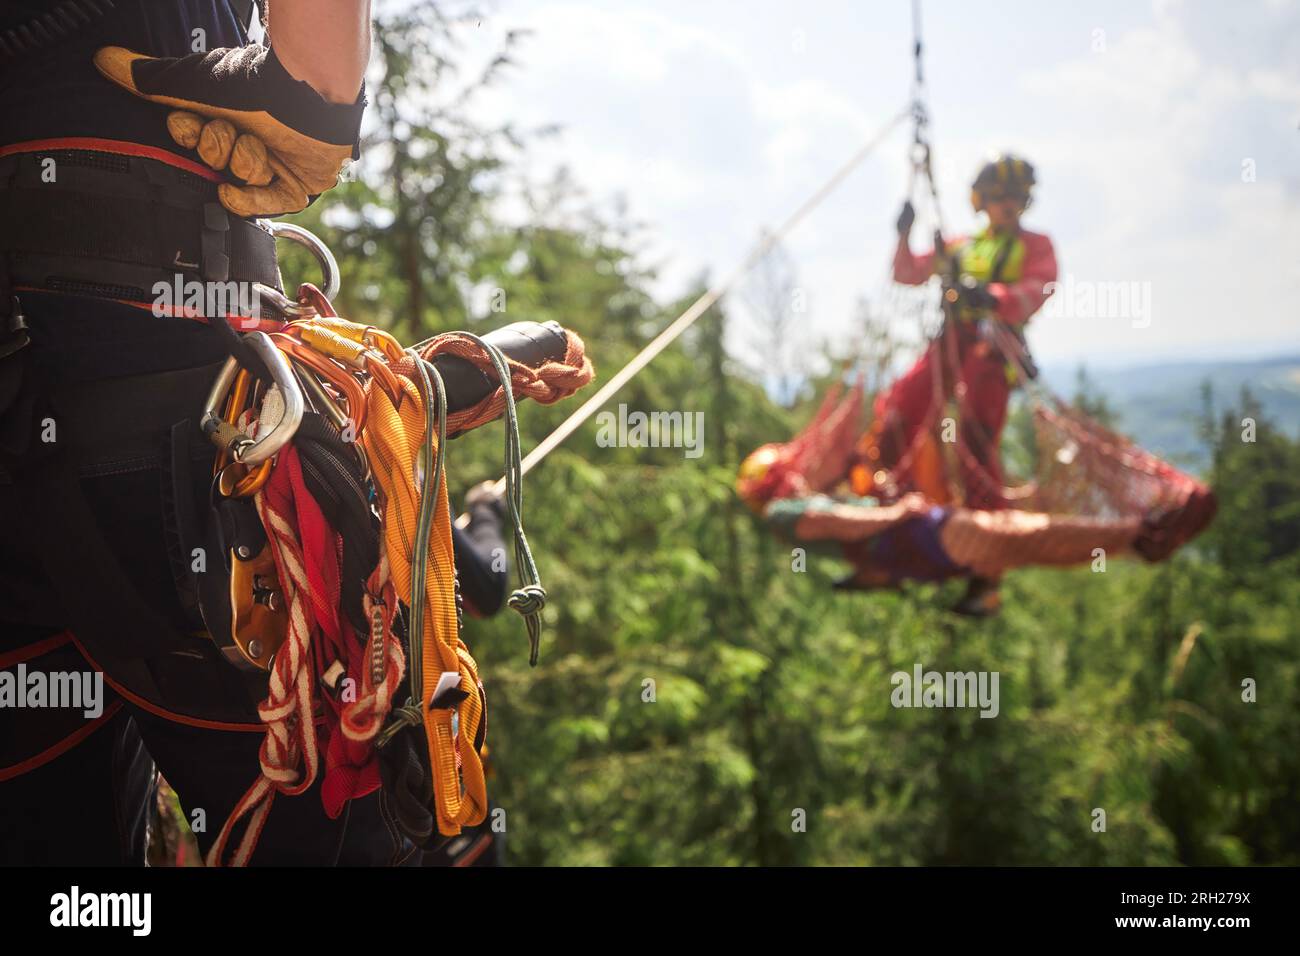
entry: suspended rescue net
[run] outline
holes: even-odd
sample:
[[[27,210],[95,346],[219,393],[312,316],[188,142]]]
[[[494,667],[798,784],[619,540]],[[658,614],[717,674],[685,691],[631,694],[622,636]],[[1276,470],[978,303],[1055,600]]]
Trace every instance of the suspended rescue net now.
[[[832,386],[812,420],[789,442],[764,446],[745,460],[737,485],[739,493],[756,511],[765,512],[774,502],[814,501],[830,495],[844,527],[824,517],[812,537],[830,537],[842,543],[843,555],[858,568],[859,584],[895,583],[904,579],[935,580],[976,570],[989,574],[1027,564],[1067,565],[1089,559],[1094,547],[1134,551],[1150,561],[1162,560],[1205,528],[1216,510],[1214,495],[1204,484],[1034,384],[1029,397],[1033,424],[1032,476],[1021,484],[1005,487],[984,463],[998,450],[978,448],[979,429],[959,430],[965,384],[958,380],[950,391],[936,386],[935,399],[905,445],[897,442],[896,423],[878,417],[868,425],[861,378],[852,387]],[[878,534],[855,540],[855,516],[918,495],[935,507]],[[978,502],[996,499],[1003,509],[986,510]],[[944,440],[944,431],[960,432],[963,439]],[[951,528],[942,538],[937,530],[946,522]]]
[[[979,344],[1004,361],[1011,381],[1024,387],[1033,419],[1032,473],[1026,483],[1003,486],[999,464],[999,436],[987,434],[978,424],[968,424],[973,417],[967,398],[970,384],[950,369],[965,366],[953,361],[935,361],[936,379],[933,398],[910,442],[891,462],[884,452],[898,424],[884,415],[859,442],[849,477],[857,493],[883,492],[889,498],[903,491],[920,491],[939,501],[980,507],[985,501],[1025,510],[1098,519],[1148,518],[1187,506],[1191,498],[1208,496],[1208,489],[1196,479],[1041,387],[1022,341],[994,320],[986,320],[989,342]],[[931,348],[937,353],[953,353],[963,332],[948,318]],[[885,465],[865,474],[872,463]],[[945,375],[956,379],[945,384]]]
[[[1032,409],[1039,465],[1036,479],[1023,499],[1025,508],[1054,513],[1088,515],[1095,517],[1143,516],[1181,506],[1195,493],[1205,489],[1200,482],[1122,436],[1106,428],[1074,408],[1058,401],[1050,405],[1039,403]]]

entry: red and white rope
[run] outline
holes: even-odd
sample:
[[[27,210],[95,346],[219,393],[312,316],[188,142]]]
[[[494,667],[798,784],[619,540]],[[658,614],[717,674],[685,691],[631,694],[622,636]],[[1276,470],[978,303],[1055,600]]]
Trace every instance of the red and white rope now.
[[[305,609],[307,581],[299,540],[293,524],[268,503],[265,487],[254,498],[276,563],[290,618],[286,640],[278,651],[270,675],[268,696],[257,709],[267,729],[259,754],[261,774],[235,806],[207,857],[208,866],[221,865],[233,829],[241,818],[249,817],[243,837],[229,862],[233,866],[246,866],[258,841],[276,794],[297,795],[309,788],[315,780],[319,769],[319,752],[313,715],[314,677],[311,655],[311,626]]]

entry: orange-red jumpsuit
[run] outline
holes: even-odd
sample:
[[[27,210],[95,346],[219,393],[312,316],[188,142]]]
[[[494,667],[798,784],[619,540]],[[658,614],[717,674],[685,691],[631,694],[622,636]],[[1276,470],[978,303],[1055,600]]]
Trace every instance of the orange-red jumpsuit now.
[[[934,374],[941,371],[944,398],[956,394],[959,400],[958,461],[967,507],[993,509],[1005,507],[999,449],[1011,384],[1005,357],[977,334],[978,313],[960,317],[953,332],[955,342],[934,341],[912,368],[877,397],[874,410],[877,421],[882,423],[882,463],[891,468],[911,445],[919,428],[933,426],[929,413],[936,398]],[[947,247],[957,257],[961,274],[985,283],[998,305],[986,317],[1017,327],[1023,326],[1049,297],[1057,277],[1057,261],[1049,237],[1022,229],[1012,234],[995,234],[987,229],[973,236],[957,239]],[[913,255],[904,236],[899,243],[893,264],[894,281],[912,285],[922,285],[935,273],[935,252]]]

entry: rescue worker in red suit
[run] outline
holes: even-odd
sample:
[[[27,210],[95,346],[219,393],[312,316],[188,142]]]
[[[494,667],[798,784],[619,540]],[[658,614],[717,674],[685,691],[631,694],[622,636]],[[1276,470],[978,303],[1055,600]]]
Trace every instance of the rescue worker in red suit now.
[[[986,226],[975,234],[946,242],[945,255],[954,258],[958,276],[957,301],[950,314],[956,326],[935,340],[911,369],[877,397],[874,410],[876,421],[881,423],[878,465],[890,469],[900,463],[921,428],[934,428],[935,377],[940,374],[941,395],[957,398],[959,418],[957,457],[965,507],[997,511],[1005,506],[999,447],[1010,391],[1016,381],[1016,371],[997,343],[990,323],[1002,323],[1021,341],[1024,327],[1050,295],[1058,267],[1050,238],[1022,227],[1021,217],[1030,204],[1035,178],[1033,167],[1021,158],[1004,154],[988,161],[980,170],[972,186],[972,207],[986,216]],[[909,201],[898,218],[898,244],[893,263],[893,278],[902,284],[923,285],[944,266],[934,250],[919,255],[911,252],[909,237],[914,215]],[[980,615],[997,611],[997,582],[977,578],[957,610]],[[895,476],[905,485],[907,474]]]

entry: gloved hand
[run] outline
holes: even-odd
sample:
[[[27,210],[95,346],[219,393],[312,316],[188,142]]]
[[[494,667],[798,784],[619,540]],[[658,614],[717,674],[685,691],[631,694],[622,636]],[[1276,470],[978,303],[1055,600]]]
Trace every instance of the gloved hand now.
[[[488,480],[471,487],[465,496],[465,512],[474,513],[478,507],[487,507],[499,519],[504,517],[505,508],[503,498],[503,493],[498,493],[496,489],[496,481]]]
[[[900,238],[906,238],[909,234],[915,219],[915,210],[910,200],[906,200],[901,210],[896,223],[896,230]]]
[[[178,107],[167,119],[168,129],[176,143],[195,150],[212,169],[227,170],[243,184],[223,183],[217,190],[224,207],[241,217],[272,216],[296,212],[337,183],[339,172],[350,159],[356,158],[364,94],[352,104],[327,103],[309,85],[290,77],[269,47],[251,45],[174,58],[153,58],[119,47],[102,47],[93,59],[101,74],[134,94],[155,103]]]
[[[989,290],[987,285],[966,276],[961,279],[957,289],[958,297],[958,303],[963,309],[973,311],[986,311],[995,310],[999,304],[997,299]]]

